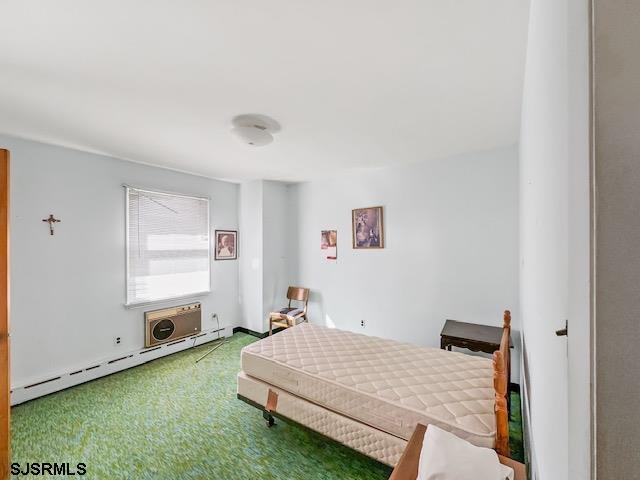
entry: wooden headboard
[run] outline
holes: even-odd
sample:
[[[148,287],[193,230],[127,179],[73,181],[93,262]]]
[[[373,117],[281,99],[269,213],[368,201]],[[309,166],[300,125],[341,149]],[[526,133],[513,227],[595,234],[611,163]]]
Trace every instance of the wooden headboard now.
[[[505,310],[504,315],[502,338],[501,337],[500,349],[493,353],[493,378],[495,397],[496,433],[496,443],[495,450],[499,454],[510,458],[509,439],[509,416],[507,404],[508,387],[510,366],[510,333],[511,315],[509,310]]]

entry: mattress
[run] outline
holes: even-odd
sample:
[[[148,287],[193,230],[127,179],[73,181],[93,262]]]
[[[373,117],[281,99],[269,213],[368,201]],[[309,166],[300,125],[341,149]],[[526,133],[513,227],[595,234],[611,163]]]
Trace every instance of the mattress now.
[[[496,426],[494,408],[493,367],[490,359],[432,348],[423,347],[304,323],[244,347],[241,354],[241,362],[244,373],[325,408],[405,440],[409,439],[417,423],[434,424],[476,445],[490,448],[494,448]]]
[[[278,394],[277,413],[293,421],[301,424],[319,433],[381,462],[393,467],[399,460],[406,446],[406,441],[326,409],[308,401],[271,386],[240,372],[238,376],[238,393],[244,397],[264,407],[267,401],[268,391],[273,390]]]

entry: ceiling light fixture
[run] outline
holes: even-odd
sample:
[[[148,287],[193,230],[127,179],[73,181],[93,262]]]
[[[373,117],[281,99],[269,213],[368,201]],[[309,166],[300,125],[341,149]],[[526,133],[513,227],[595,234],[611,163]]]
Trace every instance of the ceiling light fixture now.
[[[280,126],[275,120],[263,115],[239,115],[233,119],[231,133],[235,137],[243,144],[255,147],[264,146],[273,141],[273,133],[280,131]]]

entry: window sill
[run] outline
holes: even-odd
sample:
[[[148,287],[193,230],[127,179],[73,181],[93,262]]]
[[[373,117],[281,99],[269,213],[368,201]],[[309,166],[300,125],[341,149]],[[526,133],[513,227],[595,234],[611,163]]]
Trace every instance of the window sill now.
[[[207,296],[211,293],[211,289],[207,291],[205,291],[187,295],[162,299],[141,302],[129,303],[125,303],[124,306],[127,309],[135,309],[147,307],[152,306],[161,306],[164,304],[171,304],[177,302],[182,302],[202,298]]]

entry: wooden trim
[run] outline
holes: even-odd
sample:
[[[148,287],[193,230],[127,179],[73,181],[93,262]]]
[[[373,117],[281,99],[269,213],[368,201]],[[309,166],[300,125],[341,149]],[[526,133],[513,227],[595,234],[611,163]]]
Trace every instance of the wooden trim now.
[[[422,424],[418,424],[415,429],[401,457],[393,471],[389,479],[390,480],[414,480],[418,477],[419,462],[422,449],[423,440],[427,427]]]
[[[509,380],[508,376],[509,370],[509,350],[510,330],[511,318],[510,313],[507,309],[504,313],[503,333],[501,341],[500,349],[493,353],[493,374],[495,405],[496,425],[496,444],[495,449],[497,453],[506,457],[510,457],[509,438],[509,418],[507,398]]]
[[[234,327],[233,330],[233,334],[238,333],[238,332],[243,333],[254,336],[258,338],[265,338],[269,336],[269,332],[265,332],[263,333],[248,329],[244,327]],[[277,328],[273,329],[273,333],[276,333],[281,331],[285,329],[280,327],[281,328]]]
[[[8,478],[10,462],[10,382],[9,377],[10,373],[9,340],[9,207],[10,199],[9,195],[10,179],[10,157],[8,151],[0,149],[0,478]]]

